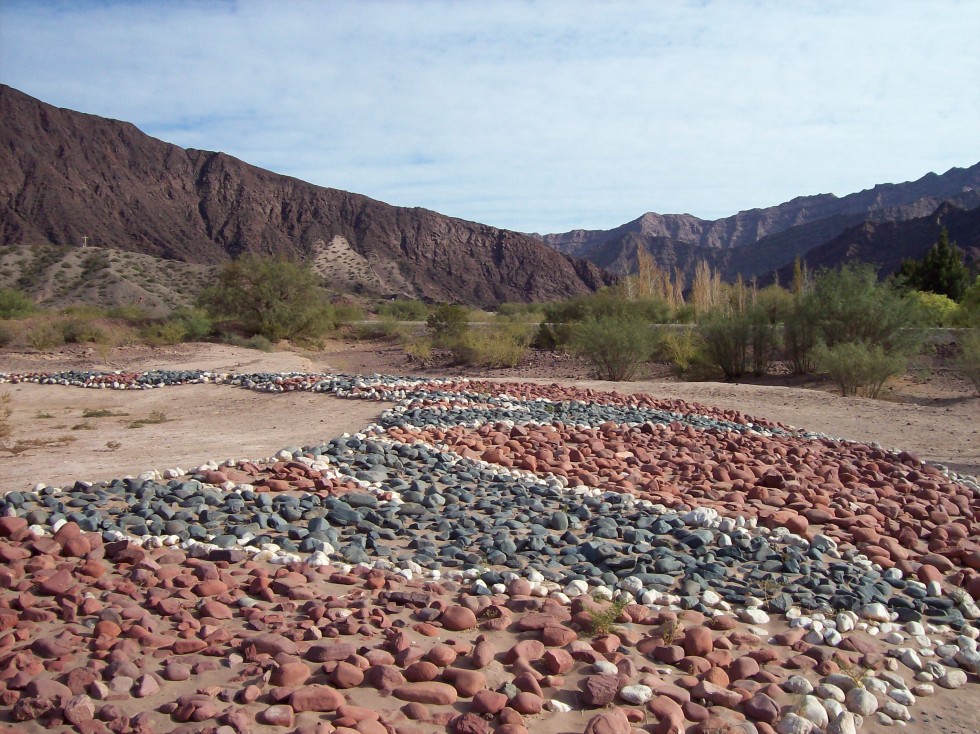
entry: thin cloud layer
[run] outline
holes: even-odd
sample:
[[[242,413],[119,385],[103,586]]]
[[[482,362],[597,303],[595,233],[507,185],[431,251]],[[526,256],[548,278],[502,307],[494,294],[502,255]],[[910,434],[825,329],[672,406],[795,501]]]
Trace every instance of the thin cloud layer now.
[[[975,91],[980,72],[980,4],[967,0],[863,2],[490,2],[100,2],[52,3],[0,0],[0,80],[52,104],[133,122],[147,133],[185,147],[222,150],[257,165],[312,182],[513,229],[538,232],[613,227],[649,211],[684,212],[712,219],[808,193],[849,193],[881,182],[906,180],[980,161],[980,97]]]

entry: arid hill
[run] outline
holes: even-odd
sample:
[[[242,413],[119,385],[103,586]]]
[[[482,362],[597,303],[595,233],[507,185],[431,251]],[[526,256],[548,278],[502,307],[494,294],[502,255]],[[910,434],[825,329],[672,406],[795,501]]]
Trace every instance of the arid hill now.
[[[131,124],[57,108],[0,84],[0,245],[80,246],[84,237],[93,245],[199,264],[218,264],[243,253],[275,254],[310,259],[329,281],[356,291],[494,306],[504,301],[552,300],[592,291],[616,279],[594,265],[554,252],[536,238],[419,209],[396,207],[356,194],[317,186],[253,166],[222,153],[179,148],[146,135]]]
[[[647,249],[661,267],[671,270],[676,267],[690,275],[698,260],[707,260],[730,281],[740,274],[745,278],[766,277],[803,255],[829,243],[849,231],[866,224],[883,232],[905,221],[931,217],[947,203],[965,211],[980,208],[980,163],[966,169],[954,168],[941,175],[930,173],[913,182],[878,185],[868,190],[840,197],[829,194],[799,197],[774,207],[744,211],[723,219],[708,221],[689,215],[648,213],[620,227],[604,231],[576,231],[539,236],[558,251],[587,259],[613,272],[623,274],[635,271],[638,249]],[[860,248],[860,258],[881,265],[883,272],[903,257],[921,256],[936,240],[925,227],[905,229],[898,260],[888,237],[877,237],[873,247]],[[959,242],[965,249],[980,247],[980,240],[974,238]],[[821,265],[838,266],[843,260],[820,256]]]

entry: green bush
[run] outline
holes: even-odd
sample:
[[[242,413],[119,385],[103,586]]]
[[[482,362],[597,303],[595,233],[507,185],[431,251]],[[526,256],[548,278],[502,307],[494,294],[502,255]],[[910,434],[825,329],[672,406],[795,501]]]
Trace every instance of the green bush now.
[[[898,288],[891,284],[879,284],[874,266],[867,263],[843,266],[840,270],[823,271],[817,278],[811,292],[803,301],[807,312],[816,325],[817,334],[829,348],[842,343],[861,343],[880,346],[887,352],[909,352],[918,346],[921,336],[918,328],[921,316],[914,300],[903,297]]]
[[[307,265],[283,259],[246,256],[225,266],[219,275],[217,283],[203,292],[198,303],[216,319],[234,322],[250,335],[261,336],[271,341],[283,339],[302,340],[315,339],[333,328],[336,322],[334,312],[318,285],[318,278]]]
[[[27,295],[20,291],[12,288],[0,288],[0,319],[6,319],[17,318],[28,315],[35,310],[35,306],[33,302]]]
[[[534,346],[543,349],[552,349],[571,345],[580,324],[587,321],[596,321],[609,318],[620,322],[635,321],[651,324],[667,323],[671,321],[671,309],[666,303],[658,299],[629,300],[613,290],[605,289],[595,294],[581,296],[543,306],[542,320],[534,340]]]
[[[980,328],[980,276],[978,276],[970,287],[967,288],[958,304],[957,310],[953,318],[954,325],[967,328]]]
[[[30,325],[26,332],[27,342],[35,349],[40,350],[44,350],[65,344],[64,333],[62,324],[51,319],[45,319],[37,321]]]
[[[820,343],[814,351],[815,362],[818,368],[826,373],[838,385],[842,396],[862,395],[872,398],[878,397],[887,379],[903,371],[907,360],[902,353],[889,352],[879,345],[869,345],[859,342],[842,342],[830,347]]]
[[[718,311],[708,313],[698,324],[698,329],[703,345],[704,352],[709,362],[719,367],[728,379],[741,378],[748,368],[752,330],[751,323],[745,314],[728,314]]]
[[[717,369],[709,361],[705,354],[699,333],[696,328],[676,328],[664,327],[657,332],[657,343],[654,354],[656,360],[670,363],[674,374],[692,379],[708,379],[717,375]]]
[[[512,318],[529,322],[540,322],[544,314],[545,305],[540,303],[507,302],[502,304],[498,307],[496,312],[498,316]]]
[[[812,373],[815,368],[813,356],[813,351],[818,342],[818,334],[816,322],[804,295],[786,315],[783,326],[783,357],[789,363],[793,373],[799,375]]]
[[[768,372],[779,353],[780,345],[780,329],[770,320],[771,315],[765,306],[754,306],[749,309],[746,315],[749,325],[750,362],[753,375],[760,378]]]
[[[148,344],[155,346],[173,345],[184,341],[187,337],[187,330],[181,322],[176,320],[166,320],[145,325],[140,331],[140,337]]]
[[[622,381],[633,379],[642,363],[649,359],[655,347],[655,335],[650,324],[640,319],[620,316],[607,315],[597,319],[590,319],[575,325],[570,344],[574,352],[590,361],[600,379]]]
[[[429,314],[429,307],[424,302],[417,300],[397,299],[380,305],[377,310],[377,315],[384,320],[405,321],[425,321]]]
[[[455,361],[460,364],[477,365],[493,368],[516,367],[526,353],[531,341],[532,330],[526,325],[505,320],[482,327],[469,328],[457,337],[451,340],[448,346]]]
[[[958,304],[947,296],[931,292],[917,291],[910,291],[908,296],[916,305],[919,311],[921,321],[924,325],[932,327],[948,327],[953,325],[958,309]]]
[[[14,342],[16,338],[16,332],[9,324],[4,321],[0,321],[0,347],[4,347],[8,346]]]
[[[974,329],[963,333],[959,340],[960,351],[955,363],[957,371],[964,377],[973,383],[978,395],[980,395],[980,331]]]
[[[182,307],[172,312],[168,320],[178,323],[182,328],[184,332],[183,340],[190,341],[202,341],[211,337],[214,332],[214,324],[206,310],[198,308]]]
[[[362,323],[356,325],[353,330],[353,336],[360,340],[382,340],[395,338],[401,335],[401,326],[398,321],[389,318],[385,318],[375,321],[369,321]]]
[[[93,343],[104,343],[108,341],[108,332],[95,322],[94,319],[84,315],[70,316],[61,321],[63,342],[70,344]]]
[[[463,306],[447,304],[439,304],[427,318],[426,324],[433,342],[436,346],[447,347],[462,337],[468,327],[468,310]]]

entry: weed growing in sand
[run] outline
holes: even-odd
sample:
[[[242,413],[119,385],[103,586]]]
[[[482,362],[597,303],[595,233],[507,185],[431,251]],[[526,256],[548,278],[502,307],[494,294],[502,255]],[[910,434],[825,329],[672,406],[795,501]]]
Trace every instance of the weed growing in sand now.
[[[0,441],[6,440],[12,433],[12,427],[10,423],[10,418],[12,413],[11,398],[10,394],[6,393],[0,396]]]
[[[142,428],[147,425],[152,425],[161,424],[169,421],[169,419],[163,411],[152,411],[148,417],[131,421],[127,424],[127,428],[134,429]]]
[[[35,419],[51,419],[55,417],[51,414],[46,412],[38,411],[34,416]]]
[[[105,409],[84,409],[82,415],[83,418],[92,418],[115,417],[123,417],[129,414],[119,412],[115,412]]]
[[[614,600],[610,600],[602,594],[596,594],[593,598],[596,603],[609,602],[609,605],[601,609],[588,609],[590,633],[596,636],[608,634],[612,631],[616,620],[630,601],[625,596]]]
[[[679,630],[679,624],[677,620],[667,620],[662,625],[658,633],[665,645],[670,646],[673,642]]]
[[[84,422],[71,426],[71,430],[93,430],[94,427],[91,424]]]
[[[105,445],[107,450],[114,451],[118,450],[122,446],[121,442],[113,440],[109,440]]]
[[[851,679],[856,687],[865,688],[868,680],[871,676],[871,669],[867,667],[850,664],[846,662],[840,662],[840,673]]]

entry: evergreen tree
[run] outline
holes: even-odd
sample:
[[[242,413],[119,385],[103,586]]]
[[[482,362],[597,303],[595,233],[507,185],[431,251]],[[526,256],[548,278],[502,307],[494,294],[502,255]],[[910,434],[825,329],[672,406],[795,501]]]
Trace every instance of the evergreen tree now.
[[[905,260],[896,275],[897,280],[908,288],[945,295],[955,301],[960,301],[970,284],[970,273],[963,261],[963,253],[954,243],[950,243],[947,229],[943,227],[938,242],[928,251],[921,261]]]

